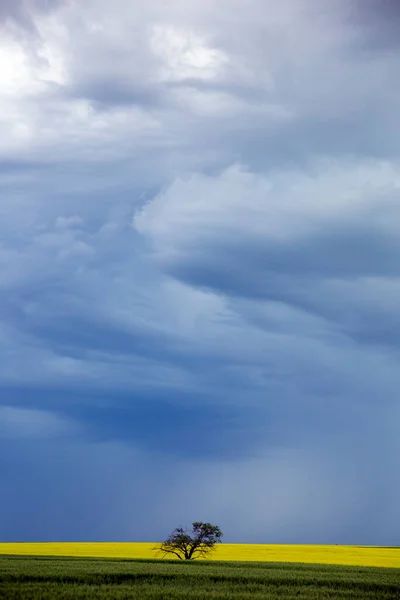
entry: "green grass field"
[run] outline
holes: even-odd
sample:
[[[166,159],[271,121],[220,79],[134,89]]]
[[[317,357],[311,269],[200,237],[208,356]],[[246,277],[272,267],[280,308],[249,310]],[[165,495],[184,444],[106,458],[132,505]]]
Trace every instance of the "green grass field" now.
[[[181,599],[259,600],[280,599],[313,600],[332,599],[400,599],[400,569],[367,567],[357,567],[287,563],[196,562],[191,563],[171,561],[33,557],[1,556],[0,561],[0,598],[10,600],[119,599],[167,600]]]

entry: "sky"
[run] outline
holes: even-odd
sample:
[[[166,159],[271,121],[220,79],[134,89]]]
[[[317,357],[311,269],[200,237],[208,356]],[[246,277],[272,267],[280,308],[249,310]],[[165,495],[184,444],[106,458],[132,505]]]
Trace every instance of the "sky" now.
[[[226,542],[398,545],[400,537],[400,122],[400,7],[396,0],[115,0],[0,0],[0,541],[159,541],[174,528],[199,519],[220,525]]]

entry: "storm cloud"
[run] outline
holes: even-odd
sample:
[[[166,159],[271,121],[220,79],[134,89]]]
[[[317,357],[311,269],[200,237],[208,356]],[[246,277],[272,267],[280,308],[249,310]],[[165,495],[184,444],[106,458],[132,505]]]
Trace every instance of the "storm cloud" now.
[[[396,37],[396,2],[205,0],[201,2],[55,1],[2,2],[1,6],[0,79],[0,467],[2,481],[0,538],[4,540],[155,540],[193,519],[216,521],[223,529],[226,541],[392,544],[398,541],[400,486],[398,459],[400,320],[400,187],[398,117],[400,52]],[[177,501],[190,490],[188,502]]]

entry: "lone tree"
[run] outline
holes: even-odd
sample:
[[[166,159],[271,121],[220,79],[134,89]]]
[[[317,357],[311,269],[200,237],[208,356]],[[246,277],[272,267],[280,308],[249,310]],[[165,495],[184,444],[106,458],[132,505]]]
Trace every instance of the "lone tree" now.
[[[173,554],[181,560],[192,560],[196,558],[205,557],[213,551],[215,544],[220,542],[223,535],[219,527],[208,523],[196,521],[192,523],[192,530],[181,528],[176,528],[169,536],[156,550],[161,554],[163,558],[169,554]]]

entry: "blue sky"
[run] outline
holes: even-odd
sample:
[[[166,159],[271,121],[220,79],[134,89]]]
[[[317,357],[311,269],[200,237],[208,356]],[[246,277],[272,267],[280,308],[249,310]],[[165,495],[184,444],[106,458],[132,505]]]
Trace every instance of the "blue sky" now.
[[[400,401],[400,262],[399,9],[395,1],[293,0],[169,0],[83,0],[3,0],[0,9],[0,404],[0,540],[159,540],[175,527],[203,519],[219,524],[229,542],[398,544],[400,532]]]

